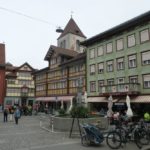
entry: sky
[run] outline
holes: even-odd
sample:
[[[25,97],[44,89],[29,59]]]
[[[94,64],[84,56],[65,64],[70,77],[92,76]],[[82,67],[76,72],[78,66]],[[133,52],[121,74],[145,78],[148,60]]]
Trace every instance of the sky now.
[[[87,38],[89,38],[96,35],[124,22],[150,10],[150,0],[0,0],[0,43],[5,43],[6,58],[6,62],[9,62],[15,66],[19,66],[26,62],[30,64],[33,68],[38,69],[44,68],[48,66],[48,62],[43,60],[51,44],[52,45],[57,45],[57,38],[59,37],[59,33],[56,33],[56,28],[60,27],[63,29],[66,25],[70,19],[71,15],[82,31]]]

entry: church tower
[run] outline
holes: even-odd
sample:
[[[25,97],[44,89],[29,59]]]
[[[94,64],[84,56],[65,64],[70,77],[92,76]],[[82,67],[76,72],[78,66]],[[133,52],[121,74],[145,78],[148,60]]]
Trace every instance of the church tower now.
[[[83,51],[83,47],[80,47],[80,42],[84,41],[86,38],[86,37],[82,32],[76,23],[73,18],[71,18],[66,26],[60,35],[57,40],[57,46],[62,48],[69,49],[75,51],[79,53],[82,53]]]

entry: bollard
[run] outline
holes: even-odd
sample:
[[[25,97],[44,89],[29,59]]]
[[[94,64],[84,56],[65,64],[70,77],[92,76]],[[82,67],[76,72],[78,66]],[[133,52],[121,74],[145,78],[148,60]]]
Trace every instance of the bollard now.
[[[42,121],[40,119],[40,128],[42,125]]]
[[[53,121],[53,117],[51,117],[51,127],[52,133],[54,130]]]

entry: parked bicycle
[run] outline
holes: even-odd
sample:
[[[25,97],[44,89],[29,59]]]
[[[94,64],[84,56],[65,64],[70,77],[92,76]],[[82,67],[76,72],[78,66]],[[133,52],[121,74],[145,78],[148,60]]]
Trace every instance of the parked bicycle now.
[[[140,122],[138,123],[131,123],[125,124],[121,123],[120,125],[116,126],[116,129],[115,127],[114,132],[118,132],[121,138],[121,143],[120,147],[123,143],[124,144],[131,141],[136,143],[134,144],[136,144],[138,148],[142,148],[143,145],[148,145],[150,140],[149,132],[147,132],[146,128],[144,128]],[[115,142],[112,142],[111,139],[113,138],[108,138],[113,136],[113,133],[109,133],[107,138],[106,141],[109,146],[109,147],[114,148],[115,146],[114,147]]]
[[[92,145],[90,144],[100,145],[104,140],[106,137],[106,142],[108,146],[112,149],[117,149],[119,148],[128,142],[132,141],[136,144],[138,148],[142,148],[143,145],[145,145],[149,144],[150,139],[149,132],[146,132],[148,131],[144,129],[140,123],[136,124],[131,123],[129,124],[124,124],[117,126],[116,127],[116,128],[110,131],[106,132],[102,132],[99,128],[94,125],[90,124],[82,124],[80,125],[82,130],[81,135],[81,141],[82,145],[87,146]]]

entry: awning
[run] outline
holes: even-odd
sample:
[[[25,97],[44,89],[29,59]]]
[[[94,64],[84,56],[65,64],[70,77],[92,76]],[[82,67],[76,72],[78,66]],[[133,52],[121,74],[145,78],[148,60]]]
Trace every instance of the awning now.
[[[132,98],[130,96],[131,102],[132,103],[150,103],[150,95],[145,95],[147,96],[139,96]],[[126,99],[121,99],[123,100],[119,100],[119,102],[126,102]]]
[[[46,102],[50,102],[63,101],[68,101],[72,100],[73,96],[59,96],[55,97],[40,97],[36,98],[36,101]]]
[[[88,97],[87,100],[89,102],[108,102],[108,98],[104,97]]]
[[[62,97],[57,97],[58,100],[63,101],[68,101],[73,100],[71,99],[75,96],[60,96]]]
[[[39,97],[35,99],[37,100],[35,101],[47,102],[52,101],[56,101],[56,97]]]
[[[108,103],[108,97],[88,97],[87,100],[89,102],[103,102]],[[113,99],[113,96],[112,99],[113,101],[111,102],[117,102],[119,100],[117,99]]]
[[[136,98],[132,99],[131,98],[131,103],[150,103],[150,95],[146,95],[148,96],[137,96]]]

